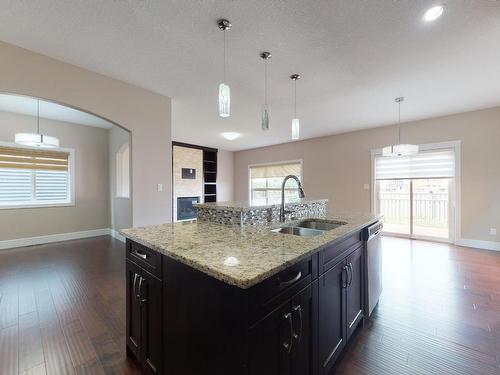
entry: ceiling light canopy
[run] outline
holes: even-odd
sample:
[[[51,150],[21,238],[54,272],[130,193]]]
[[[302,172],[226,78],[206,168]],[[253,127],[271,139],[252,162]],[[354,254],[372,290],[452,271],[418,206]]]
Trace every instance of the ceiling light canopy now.
[[[220,134],[226,139],[229,140],[234,140],[240,137],[241,135],[240,133],[234,132],[225,132],[223,133]]]
[[[424,19],[426,22],[430,22],[435,20],[441,17],[444,11],[444,7],[441,5],[437,5],[427,10],[424,15]]]
[[[401,144],[401,104],[404,100],[404,97],[399,97],[394,100],[398,105],[398,144],[392,145],[387,146],[382,149],[382,155],[386,157],[395,157],[408,156],[418,154],[419,150],[419,146],[411,144]]]
[[[58,138],[42,134],[40,134],[40,102],[37,98],[37,133],[15,133],[15,143],[27,146],[33,146],[43,148],[59,148],[59,140]]]

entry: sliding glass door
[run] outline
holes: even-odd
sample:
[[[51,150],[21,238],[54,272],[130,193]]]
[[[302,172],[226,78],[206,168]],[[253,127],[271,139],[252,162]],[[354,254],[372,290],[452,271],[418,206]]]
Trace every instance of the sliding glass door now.
[[[441,151],[437,152],[424,152],[415,156],[397,158],[375,157],[375,203],[377,212],[384,215],[384,233],[412,238],[429,239],[451,242],[453,241],[454,176],[454,153],[450,151]]]
[[[451,223],[450,218],[451,197],[450,190],[453,180],[446,178],[438,179],[416,179],[394,180],[382,180],[377,182],[377,192],[379,212],[384,215],[384,232],[392,234],[407,236],[414,238],[423,238],[449,240]]]

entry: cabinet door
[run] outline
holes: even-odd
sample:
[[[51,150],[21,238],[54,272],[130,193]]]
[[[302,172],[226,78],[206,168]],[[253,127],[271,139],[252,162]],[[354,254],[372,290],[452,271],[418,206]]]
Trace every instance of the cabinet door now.
[[[140,279],[141,271],[139,267],[133,263],[127,260],[126,263],[126,323],[127,350],[131,353],[138,359],[140,355],[139,353],[141,340],[141,308],[140,303],[137,297],[137,292],[138,284]]]
[[[142,337],[141,344],[141,360],[145,374],[160,374],[162,366],[162,288],[162,284],[160,280],[143,270],[138,288],[139,294],[139,300],[141,304],[141,333]]]
[[[317,372],[317,358],[315,355],[317,351],[316,337],[317,333],[317,303],[318,283],[317,280],[292,297],[292,302],[291,309],[293,325],[293,343],[291,357],[291,375],[315,375]]]
[[[247,366],[249,375],[290,375],[290,356],[293,343],[293,318],[290,309],[290,300],[289,300],[273,311],[248,330],[248,349]]]
[[[346,310],[346,296],[345,289],[347,281],[346,273],[347,269],[345,260],[334,266],[319,278],[319,334],[319,372],[323,375],[327,375],[330,371],[346,343],[346,320],[345,316]]]
[[[354,331],[360,321],[363,317],[363,265],[362,260],[363,250],[362,246],[348,256],[347,261],[348,273],[349,277],[347,289],[347,338],[349,338]]]

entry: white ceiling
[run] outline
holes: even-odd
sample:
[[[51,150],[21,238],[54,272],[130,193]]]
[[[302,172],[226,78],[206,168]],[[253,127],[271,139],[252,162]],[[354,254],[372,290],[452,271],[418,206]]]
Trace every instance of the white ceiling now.
[[[173,97],[173,136],[175,140],[236,150],[290,141],[290,124],[293,113],[293,86],[288,76],[299,72],[303,77],[298,83],[298,115],[301,120],[302,139],[394,123],[397,113],[394,98],[402,95],[407,98],[402,108],[403,122],[500,105],[500,2],[491,0],[446,0],[444,17],[433,23],[423,23],[422,15],[437,0],[286,0],[204,0],[154,1],[150,0],[88,1],[39,0],[35,1],[1,0],[0,39]],[[228,18],[234,26],[228,33],[228,79],[232,95],[232,117],[220,120],[217,113],[217,90],[222,74],[222,33],[215,24],[219,17]],[[271,51],[270,82],[271,131],[260,131],[260,109],[263,97],[263,64],[258,55],[263,50]],[[244,136],[234,141],[227,141],[219,136],[226,131],[240,132]]]
[[[84,112],[51,102],[40,100],[39,110],[40,118],[44,118],[54,120],[101,128],[109,129],[114,125],[109,122],[91,114]],[[16,113],[33,116],[37,117],[37,100],[33,98],[15,95],[4,94],[0,94],[0,111]]]

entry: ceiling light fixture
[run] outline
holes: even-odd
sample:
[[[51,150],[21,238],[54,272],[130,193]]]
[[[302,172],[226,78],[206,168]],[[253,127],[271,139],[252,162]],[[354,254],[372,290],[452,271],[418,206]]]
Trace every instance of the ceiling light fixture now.
[[[15,133],[15,143],[27,146],[34,146],[42,148],[59,148],[59,142],[58,138],[41,134],[40,133],[40,102],[37,98],[37,133]]]
[[[242,134],[235,132],[223,132],[225,133],[221,133],[221,134],[225,139],[230,140],[234,140],[238,138]]]
[[[427,10],[424,15],[424,20],[427,22],[431,22],[441,17],[444,11],[444,7],[441,5],[437,5],[439,6],[435,6]]]
[[[261,119],[261,126],[262,130],[269,130],[269,116],[268,100],[268,96],[267,69],[267,64],[268,60],[273,56],[270,52],[263,52],[259,55],[264,61],[264,103],[262,108]]]
[[[302,77],[298,74],[294,74],[289,77],[294,81],[294,117],[292,120],[292,139],[297,141],[300,137],[300,122],[298,118],[297,117],[297,92],[296,87],[297,81]]]
[[[404,97],[399,97],[394,100],[398,105],[398,144],[384,147],[382,151],[382,155],[388,157],[395,157],[408,156],[418,154],[419,150],[419,146],[411,144],[401,144],[401,104],[404,100]]]
[[[232,25],[228,20],[224,19],[220,19],[218,22],[218,27],[223,31],[224,35],[223,73],[223,82],[219,86],[219,116],[225,118],[230,116],[230,87],[226,83],[226,31],[231,29]]]

